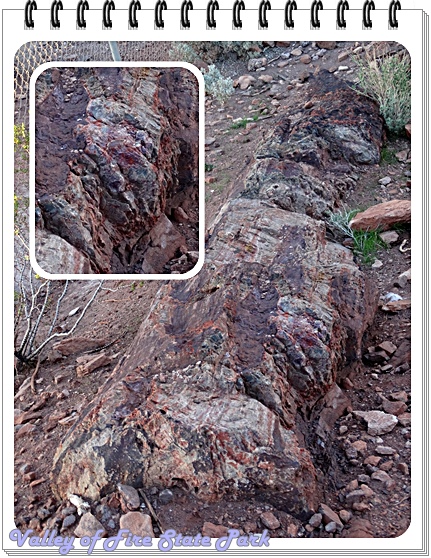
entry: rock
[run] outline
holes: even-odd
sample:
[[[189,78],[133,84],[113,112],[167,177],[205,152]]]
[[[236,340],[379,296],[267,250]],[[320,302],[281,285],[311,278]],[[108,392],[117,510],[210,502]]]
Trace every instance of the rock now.
[[[63,356],[67,356],[92,350],[97,349],[103,346],[107,343],[106,339],[91,339],[84,337],[71,337],[63,340],[57,343],[53,344],[53,348],[57,351],[59,351]]]
[[[217,525],[210,522],[204,522],[204,524],[202,530],[202,535],[205,536],[212,538],[219,538],[227,535],[228,533],[228,528],[222,525]]]
[[[410,151],[409,149],[405,149],[395,154],[395,156],[399,162],[407,162],[410,157]]]
[[[375,471],[371,476],[372,480],[376,480],[382,482],[386,482],[390,480],[391,479],[389,475],[384,471]]]
[[[282,68],[286,67],[290,63],[288,59],[287,60],[283,60],[278,63],[277,66],[277,67]]]
[[[372,268],[377,269],[381,268],[383,266],[383,262],[381,260],[377,259],[376,259],[372,265]]]
[[[379,184],[386,186],[392,182],[392,178],[388,176],[385,177],[378,180]]]
[[[377,303],[375,289],[355,263],[351,251],[326,239],[326,228],[320,218],[340,204],[344,189],[329,180],[329,176],[350,172],[356,165],[378,163],[383,125],[376,106],[322,70],[308,88],[319,110],[298,114],[287,109],[265,141],[258,148],[239,197],[230,198],[215,221],[213,233],[207,242],[204,268],[189,281],[162,282],[156,296],[158,302],[146,316],[128,350],[128,358],[119,364],[104,389],[98,392],[59,446],[52,471],[52,488],[59,498],[71,492],[96,500],[115,490],[118,482],[160,489],[181,485],[198,498],[220,501],[226,496],[244,498],[255,492],[270,505],[305,520],[312,515],[321,499],[316,473],[303,439],[313,437],[325,394],[352,371],[352,364],[361,357],[362,336],[374,318]],[[303,412],[311,416],[298,437],[298,418]],[[316,289],[316,271],[320,278]]]
[[[205,138],[205,146],[208,147],[214,144],[217,138],[209,136]]]
[[[411,123],[410,123],[405,126],[405,128],[406,134],[409,139],[411,136]]]
[[[367,443],[363,440],[358,440],[354,442],[353,441],[352,445],[360,454],[365,455],[367,452],[368,448]]]
[[[174,208],[172,214],[175,221],[179,223],[186,223],[190,221],[188,214],[185,212],[183,208],[179,207],[178,208]]]
[[[313,107],[314,105],[315,104],[311,101],[307,101],[304,106],[304,109],[309,109]]]
[[[21,438],[26,437],[37,431],[37,427],[33,424],[31,423],[27,423],[21,427],[17,432],[16,435],[16,439],[20,439]]]
[[[329,533],[333,533],[337,531],[337,524],[333,521],[332,521],[325,525],[325,531]]]
[[[198,209],[198,160],[199,154],[198,89],[196,80],[188,70],[179,68],[106,68],[88,67],[77,70],[70,68],[46,69],[41,78],[50,81],[52,72],[59,71],[56,87],[38,103],[35,116],[38,131],[35,140],[35,185],[40,224],[36,228],[36,259],[47,273],[128,273],[140,271],[142,252],[151,240],[149,235],[152,228],[166,212],[172,212],[170,205],[179,192]],[[57,90],[70,93],[57,95]],[[164,263],[155,272],[163,271]]]
[[[391,342],[389,341],[384,341],[377,346],[377,348],[379,348],[386,352],[387,354],[391,356],[396,352],[397,348],[397,346]]]
[[[380,465],[380,470],[387,472],[392,469],[394,462],[392,461],[387,461]]]
[[[405,310],[410,308],[411,306],[411,299],[402,299],[404,300],[400,300],[389,302],[388,302],[382,306],[382,310],[388,312],[397,312]]]
[[[321,513],[315,513],[309,520],[309,525],[314,528],[316,528],[320,527],[323,518]]]
[[[280,522],[272,512],[265,512],[259,516],[264,526],[271,530],[274,530],[279,528],[280,526]]]
[[[336,42],[334,41],[319,41],[317,42],[316,43],[317,47],[322,49],[329,50],[333,50],[336,46]]]
[[[396,452],[396,450],[390,447],[386,446],[377,446],[375,451],[380,455],[394,455]]]
[[[386,413],[391,414],[397,416],[402,415],[407,410],[407,406],[404,402],[400,401],[392,401],[384,400],[383,403],[383,409]]]
[[[364,461],[364,465],[371,465],[375,467],[378,465],[381,460],[381,457],[375,456],[373,456],[375,455],[367,457]]]
[[[291,50],[291,55],[294,56],[301,56],[302,54],[302,49],[298,48]]]
[[[388,245],[396,243],[398,241],[399,237],[398,233],[395,231],[386,231],[384,232],[383,232],[379,235],[381,239],[384,243]]]
[[[71,515],[67,515],[63,520],[60,531],[61,532],[63,531],[74,524],[76,521],[76,516],[72,514]]]
[[[118,486],[118,490],[126,505],[130,510],[134,510],[139,508],[140,504],[140,498],[138,493],[136,489],[132,486],[119,483]]]
[[[248,75],[244,75],[237,78],[239,79],[234,82],[234,87],[238,87],[239,86],[241,90],[245,90],[257,80],[252,76]]]
[[[26,482],[30,482],[36,479],[36,473],[33,471],[31,471],[23,475],[23,481]]]
[[[179,233],[168,218],[163,214],[149,233],[150,242],[143,254],[144,260],[142,267],[142,273],[154,273],[172,259],[181,246],[187,245],[186,241],[183,235]]]
[[[367,520],[359,518],[352,518],[351,525],[349,530],[344,532],[342,536],[350,538],[374,538],[374,530],[370,522]]]
[[[92,537],[100,530],[102,531],[101,537],[106,536],[106,532],[102,524],[89,512],[83,514],[79,523],[74,533],[76,537],[81,538],[85,536]]]
[[[393,201],[384,202],[371,207],[364,211],[359,213],[350,221],[349,226],[354,230],[378,230],[376,229],[388,230],[392,225],[410,222],[411,218],[411,200],[391,200]]]
[[[90,359],[89,361],[78,364],[76,368],[76,372],[78,377],[82,377],[106,365],[111,363],[112,359],[105,354],[107,353],[101,353],[96,356]]]
[[[319,507],[319,511],[322,515],[322,520],[324,525],[328,525],[331,521],[335,523],[337,527],[341,528],[344,526],[343,525],[337,513],[333,511],[330,507],[325,504],[321,503]]]
[[[370,509],[370,506],[365,502],[354,502],[352,505],[352,509],[358,512],[362,512],[366,511]]]
[[[319,414],[319,421],[317,429],[317,433],[324,438],[326,433],[332,429],[335,423],[344,413],[347,407],[351,405],[351,402],[336,383],[335,383],[325,396],[323,400],[323,407]]]
[[[270,75],[260,75],[259,78],[259,80],[263,81],[265,83],[269,83],[273,81],[273,77]]]
[[[349,66],[339,66],[338,69],[339,73],[340,72],[348,71],[349,70]]]
[[[172,491],[168,489],[164,489],[159,493],[158,500],[161,505],[165,505],[169,503],[173,500],[174,496]]]
[[[303,64],[310,64],[311,60],[311,56],[309,54],[305,54],[300,57],[300,62]]]
[[[401,401],[405,403],[408,401],[408,395],[405,391],[402,391],[398,392],[394,392],[388,395],[388,398],[393,401]]]
[[[403,473],[401,474],[408,475],[409,475],[409,468],[407,464],[405,463],[398,463],[397,465],[397,469]]]
[[[409,413],[404,413],[400,415],[399,414],[398,419],[400,424],[404,427],[410,426],[411,424],[411,414]]]
[[[411,269],[409,269],[398,276],[398,278],[394,283],[394,285],[404,289],[411,280]]]
[[[383,411],[374,410],[365,412],[363,411],[354,411],[354,415],[362,418],[366,421],[368,429],[367,428],[368,433],[372,436],[377,436],[391,432],[394,428],[398,421],[397,417],[383,412]]]
[[[339,430],[339,434],[341,435],[345,434],[348,430],[348,427],[345,425],[341,425],[343,426],[340,426]]]
[[[338,61],[341,62],[347,59],[350,55],[350,53],[345,51],[338,54]]]
[[[248,64],[248,68],[247,66],[248,71],[255,71],[260,68],[267,66],[268,62],[268,61],[266,57],[262,57],[260,58],[253,58],[249,59]]]
[[[126,529],[136,536],[139,537],[149,537],[153,538],[155,537],[150,516],[136,511],[131,511],[120,517],[120,529]]]
[[[342,521],[346,524],[347,523],[351,520],[352,516],[351,512],[343,509],[339,511],[339,516]]]
[[[31,420],[34,420],[42,417],[43,415],[42,413],[38,412],[24,411],[26,412],[21,412],[18,414],[14,416],[14,425],[20,425]]]

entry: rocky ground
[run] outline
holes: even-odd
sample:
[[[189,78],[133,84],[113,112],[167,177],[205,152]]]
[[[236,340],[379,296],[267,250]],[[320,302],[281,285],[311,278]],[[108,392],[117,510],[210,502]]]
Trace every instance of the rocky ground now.
[[[408,528],[410,515],[410,341],[410,310],[407,302],[410,298],[410,230],[406,224],[397,228],[367,264],[355,256],[361,270],[377,287],[381,302],[362,342],[362,358],[340,382],[345,409],[341,416],[337,416],[337,396],[332,400],[334,412],[331,429],[322,437],[308,441],[320,491],[313,515],[299,519],[264,499],[225,494],[221,501],[202,501],[181,486],[143,491],[124,486],[93,503],[90,514],[79,517],[80,503],[61,500],[51,491],[50,476],[54,455],[61,441],[82,410],[90,403],[128,349],[143,319],[148,315],[160,284],[137,282],[109,282],[85,316],[76,335],[77,341],[47,351],[32,385],[29,379],[34,370],[17,364],[15,407],[15,522],[20,529],[30,527],[39,532],[54,525],[65,534],[92,532],[100,522],[107,533],[115,533],[118,527],[134,528],[150,534],[173,528],[185,534],[201,533],[216,537],[225,533],[227,528],[237,528],[246,533],[269,529],[272,537],[397,537]],[[225,202],[240,188],[260,144],[269,137],[280,116],[292,109],[300,117],[313,107],[308,105],[314,72],[325,68],[343,79],[355,80],[355,65],[349,54],[354,50],[360,54],[367,46],[352,43],[328,44],[297,43],[272,46],[262,53],[267,61],[249,63],[231,59],[221,65],[222,72],[239,81],[236,91],[224,107],[209,99],[206,108],[206,210],[207,238],[211,238],[215,217]],[[410,199],[410,143],[408,137],[394,139],[387,137],[379,163],[360,167],[344,179],[343,209],[361,209],[387,201]],[[61,323],[66,327],[74,320],[72,312],[89,296],[90,288],[86,282],[75,282],[65,298]],[[327,239],[349,245],[349,240],[328,224]],[[24,197],[25,177],[21,170],[17,175],[17,190]],[[403,299],[392,303],[384,298],[389,292]],[[151,521],[135,514],[137,509],[151,516]]]

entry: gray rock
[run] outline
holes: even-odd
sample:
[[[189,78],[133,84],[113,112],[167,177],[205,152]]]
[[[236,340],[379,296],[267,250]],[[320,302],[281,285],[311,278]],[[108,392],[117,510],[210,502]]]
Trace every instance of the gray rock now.
[[[154,535],[151,518],[149,515],[134,511],[135,512],[130,512],[120,517],[120,529],[126,529],[136,536],[141,537],[149,537],[154,538]]]
[[[102,537],[107,534],[102,524],[89,512],[87,512],[82,516],[80,521],[74,533],[76,537],[81,538],[85,536],[91,537],[95,535],[99,530],[103,530]]]
[[[72,514],[71,515],[67,515],[63,520],[61,527],[61,531],[62,531],[73,525],[76,521],[76,516]]]
[[[140,505],[140,499],[139,495],[137,491],[134,487],[127,485],[119,483],[118,485],[118,489],[127,507],[132,510],[138,509]]]
[[[316,513],[310,518],[309,523],[313,528],[317,528],[321,525],[323,517],[322,514],[318,513]]]
[[[385,434],[392,431],[398,422],[398,420],[396,416],[388,414],[382,411],[375,410],[371,411],[354,411],[354,415],[358,417],[362,418],[366,421],[368,429],[368,433],[372,436],[376,436],[380,435]]]
[[[168,489],[165,489],[160,492],[158,496],[158,500],[160,504],[165,505],[169,503],[173,500],[174,496],[172,491]]]

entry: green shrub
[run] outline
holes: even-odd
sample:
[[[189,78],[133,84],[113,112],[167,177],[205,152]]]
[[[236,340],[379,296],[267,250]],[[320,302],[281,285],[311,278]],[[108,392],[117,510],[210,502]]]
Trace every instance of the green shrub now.
[[[352,239],[353,243],[353,252],[362,259],[361,260],[364,264],[371,265],[374,261],[379,248],[385,248],[386,245],[380,236],[380,231],[378,230],[357,231],[350,229],[349,222],[361,211],[357,209],[355,210],[345,211],[331,214],[329,221],[331,226],[341,232],[346,236]]]
[[[218,100],[223,105],[234,92],[233,82],[231,78],[223,76],[215,65],[210,65],[207,71],[203,72],[206,93]]]
[[[402,52],[391,56],[387,56],[379,60],[374,51],[366,54],[364,58],[357,56],[353,57],[358,67],[358,82],[356,91],[374,100],[379,104],[380,110],[389,131],[395,134],[399,134],[403,132],[406,124],[411,120],[411,61],[407,52]]]

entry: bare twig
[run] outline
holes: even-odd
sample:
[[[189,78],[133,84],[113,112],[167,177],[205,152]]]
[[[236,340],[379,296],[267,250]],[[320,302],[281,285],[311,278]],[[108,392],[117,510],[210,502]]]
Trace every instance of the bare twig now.
[[[142,489],[138,489],[138,491],[141,495],[150,513],[157,525],[161,533],[163,533],[165,529],[163,529],[160,521],[155,511],[147,497],[145,493]]]
[[[39,355],[37,362],[34,372],[32,374],[30,382],[31,388],[33,393],[36,394],[35,381],[40,365],[40,357]]]

